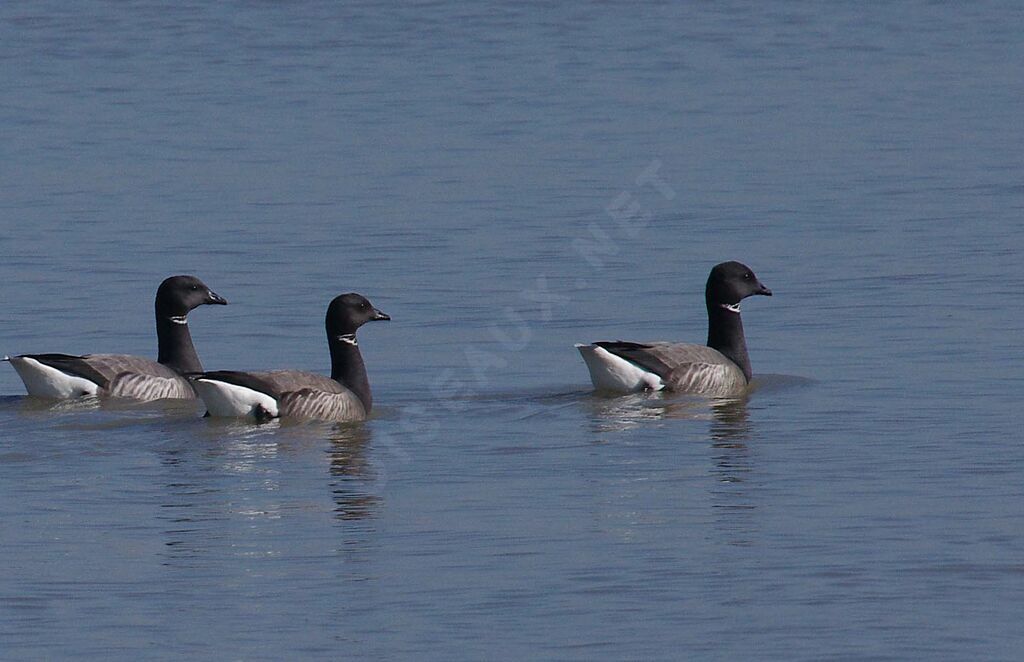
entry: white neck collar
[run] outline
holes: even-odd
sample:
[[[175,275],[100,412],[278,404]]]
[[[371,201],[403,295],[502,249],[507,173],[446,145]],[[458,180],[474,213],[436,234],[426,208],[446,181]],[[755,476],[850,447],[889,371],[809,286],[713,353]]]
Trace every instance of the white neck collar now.
[[[728,311],[738,314],[741,312],[739,303],[731,304],[721,303],[720,307]]]
[[[184,315],[180,316],[170,316],[166,319],[175,324],[182,325],[187,325],[187,317]]]
[[[348,344],[354,346],[358,345],[355,334],[354,333],[350,334],[343,334],[336,336],[337,340]]]

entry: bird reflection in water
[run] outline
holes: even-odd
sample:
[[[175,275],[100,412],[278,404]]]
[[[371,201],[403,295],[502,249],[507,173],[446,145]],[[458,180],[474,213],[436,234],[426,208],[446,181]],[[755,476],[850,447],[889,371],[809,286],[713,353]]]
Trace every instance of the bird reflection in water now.
[[[711,399],[663,393],[639,393],[613,398],[590,396],[586,403],[591,412],[591,420],[595,432],[604,434],[627,431],[642,426],[674,420],[709,423],[707,438],[709,444],[711,465],[709,473],[715,481],[709,490],[717,526],[726,545],[751,546],[756,528],[752,514],[756,507],[748,478],[753,470],[748,443],[753,435],[748,407],[748,398]]]
[[[655,421],[674,420],[711,421],[711,435],[714,440],[745,439],[749,433],[749,418],[746,398],[712,399],[696,396],[677,395],[660,392],[611,397],[589,396],[584,403],[590,411],[595,433],[616,432],[629,430]]]
[[[328,437],[330,444],[328,449],[330,468],[332,497],[335,503],[334,514],[338,520],[360,520],[374,517],[381,498],[371,491],[379,478],[368,456],[372,432],[369,426],[358,424],[340,424],[333,428]]]
[[[347,558],[363,553],[372,537],[369,522],[376,514],[380,499],[375,493],[379,479],[369,456],[371,427],[361,424],[343,425],[272,423],[258,425],[233,422],[212,422],[200,426],[202,443],[183,443],[170,445],[161,451],[161,463],[166,471],[166,496],[159,515],[165,538],[164,562],[175,565],[199,563],[226,552],[251,558],[280,554],[293,521],[321,513],[335,524],[342,538],[331,545]],[[309,500],[307,493],[291,489],[290,480],[316,481],[322,485],[311,493],[323,495]],[[238,521],[245,521],[245,528],[238,529]]]
[[[280,426],[254,426],[231,421],[199,426],[199,444],[192,438],[179,437],[160,450],[160,461],[166,473],[165,494],[157,519],[161,521],[165,547],[163,557],[165,565],[190,566],[207,562],[227,548],[236,553],[267,554],[267,548],[248,547],[237,539],[233,523],[243,518],[251,523],[247,531],[259,531],[255,523],[280,520],[281,504],[274,499],[238,499],[238,494],[250,490],[255,494],[279,494],[280,487],[267,467],[278,459],[277,434]],[[239,503],[259,503],[259,508],[239,509]]]
[[[752,494],[752,488],[747,479],[753,470],[748,443],[751,433],[746,398],[716,402],[712,405],[714,416],[709,433],[710,434],[714,465],[711,472],[718,480],[717,484],[711,491],[712,503],[716,513],[716,525],[728,545],[747,546],[753,545],[756,521],[752,514],[756,507]]]

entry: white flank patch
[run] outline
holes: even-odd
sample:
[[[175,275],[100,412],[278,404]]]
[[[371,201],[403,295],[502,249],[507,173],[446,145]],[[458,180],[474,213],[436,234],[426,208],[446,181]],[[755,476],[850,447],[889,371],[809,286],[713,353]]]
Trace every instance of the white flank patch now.
[[[64,399],[75,398],[87,395],[95,395],[99,389],[98,385],[90,380],[70,374],[44,364],[30,357],[11,357],[10,362],[21,378],[29,395],[55,399]]]
[[[270,416],[275,417],[279,415],[278,406],[276,399],[262,392],[233,384],[206,378],[198,378],[194,383],[211,416],[235,418],[255,416],[256,407],[261,406]]]
[[[576,347],[580,352],[589,370],[593,386],[598,390],[622,393],[630,393],[649,389],[660,390],[665,387],[659,376],[596,345],[577,344]]]

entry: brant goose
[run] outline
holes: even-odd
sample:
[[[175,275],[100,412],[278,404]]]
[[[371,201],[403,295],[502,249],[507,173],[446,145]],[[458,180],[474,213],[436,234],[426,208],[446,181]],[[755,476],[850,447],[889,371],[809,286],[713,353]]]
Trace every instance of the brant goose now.
[[[621,393],[666,389],[679,392],[723,397],[743,394],[752,376],[740,313],[740,300],[752,295],[772,296],[772,292],[761,283],[750,268],[738,262],[731,261],[716,265],[710,272],[705,294],[709,325],[707,345],[664,342],[639,343],[620,341],[602,341],[587,345],[576,344],[589,370],[595,389]]]
[[[58,399],[76,398],[85,395],[99,395],[128,398],[145,401],[166,398],[193,399],[197,397],[189,381],[181,376],[185,373],[202,371],[202,367],[192,341],[187,322],[187,313],[203,304],[227,304],[226,300],[213,292],[198,278],[186,274],[166,278],[158,288],[155,301],[156,324],[158,341],[158,362],[141,357],[113,354],[92,354],[80,356],[53,353],[21,355],[2,359],[10,362],[18,373],[30,395]]]
[[[356,338],[356,330],[366,322],[378,320],[390,320],[389,316],[376,309],[367,299],[355,292],[336,296],[329,305],[325,321],[332,366],[330,379],[319,374],[294,370],[284,370],[257,372],[213,371],[190,376],[197,390],[207,406],[209,416],[226,417],[253,417],[261,421],[283,416],[301,419],[340,422],[360,421],[366,418],[372,407],[372,396],[364,364]]]

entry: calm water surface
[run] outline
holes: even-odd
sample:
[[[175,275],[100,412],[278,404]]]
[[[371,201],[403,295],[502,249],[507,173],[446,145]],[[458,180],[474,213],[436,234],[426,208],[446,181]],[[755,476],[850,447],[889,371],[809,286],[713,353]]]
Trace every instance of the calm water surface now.
[[[327,368],[322,310],[339,291],[362,291],[395,320],[360,332],[379,410],[362,426],[250,425],[203,420],[195,404],[39,403],[26,398],[14,370],[0,365],[0,646],[4,658],[389,659],[1018,659],[1024,642],[1024,417],[1020,405],[1024,95],[1024,12],[1013,3],[864,5],[756,3],[549,6],[484,3],[96,3],[0,4],[0,131],[0,354],[39,351],[155,353],[151,297],[162,277],[194,272],[232,303],[192,314],[192,334],[208,368]],[[707,330],[701,294],[708,269],[725,258],[748,262],[776,295],[746,302],[743,313],[759,388],[744,402],[716,403],[662,396],[594,398],[573,342],[605,338],[702,340]]]

